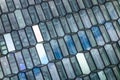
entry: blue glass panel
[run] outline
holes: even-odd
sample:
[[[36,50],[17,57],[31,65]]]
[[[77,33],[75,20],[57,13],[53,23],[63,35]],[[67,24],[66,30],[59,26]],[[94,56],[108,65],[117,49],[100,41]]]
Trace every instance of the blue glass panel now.
[[[34,67],[33,72],[35,76],[36,80],[43,80],[43,78],[39,68],[35,68]]]
[[[18,76],[20,80],[27,80],[25,74],[26,73],[19,73]]]
[[[78,35],[81,41],[82,47],[83,45],[84,50],[88,50],[92,47],[91,46],[87,37],[84,31],[80,31],[79,30]]]
[[[62,54],[60,49],[56,40],[51,40],[51,42],[50,42],[55,56],[57,60],[58,59],[61,59],[62,58]]]
[[[104,45],[105,43],[102,36],[100,31],[98,27],[92,27],[92,31],[96,40],[98,45]]]
[[[66,44],[71,55],[72,54],[76,54],[77,53],[74,42],[73,41],[70,35],[68,35],[64,37]]]

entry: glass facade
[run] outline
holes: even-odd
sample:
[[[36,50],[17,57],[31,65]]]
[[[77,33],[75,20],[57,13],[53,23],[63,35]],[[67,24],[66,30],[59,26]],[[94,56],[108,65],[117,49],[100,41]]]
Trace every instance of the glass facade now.
[[[0,0],[0,80],[120,80],[120,0]]]

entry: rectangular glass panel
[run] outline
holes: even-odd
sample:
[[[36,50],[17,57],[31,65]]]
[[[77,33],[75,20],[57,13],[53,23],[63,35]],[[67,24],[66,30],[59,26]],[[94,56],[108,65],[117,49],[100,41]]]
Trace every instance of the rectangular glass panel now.
[[[16,18],[19,25],[19,27],[20,29],[25,27],[25,22],[23,18],[23,14],[22,16],[21,10],[16,10],[15,13]]]
[[[21,52],[17,52],[16,54],[15,52],[15,57],[17,61],[19,69],[22,70],[26,69],[26,67],[22,56]]]
[[[92,57],[98,69],[103,69],[104,68],[104,64],[99,53],[97,49],[93,49],[90,51],[92,55]]]
[[[79,9],[78,5],[76,0],[69,0],[69,4],[70,4],[73,11],[78,11]]]
[[[106,77],[104,72],[102,71],[98,72],[98,73],[100,80],[106,80]]]
[[[79,64],[84,75],[85,74],[89,74],[90,73],[90,69],[87,62],[83,53],[78,53],[76,56]]]
[[[1,0],[0,2],[1,8],[3,12],[8,12],[8,10],[7,5],[5,0]]]
[[[18,77],[17,76],[13,76],[9,79],[12,80],[18,80]]]
[[[62,59],[62,57],[63,57],[60,49],[58,44],[56,40],[51,40],[51,43],[50,41],[53,51],[54,54],[56,59]]]
[[[40,60],[36,49],[35,47],[30,47],[32,48],[29,48],[30,53],[34,64],[36,66],[40,64]]]
[[[90,28],[92,25],[87,14],[85,10],[81,10],[79,13],[83,22],[83,23],[85,27],[86,28]]]
[[[0,79],[4,78],[3,77],[3,71],[1,65],[0,66]]]
[[[27,80],[35,80],[34,76],[32,71],[28,71],[27,73],[26,71]]]
[[[15,7],[13,1],[11,0],[6,0],[7,5],[9,9],[9,11],[14,11]]]
[[[33,71],[34,75],[36,80],[43,80],[43,77],[39,68],[34,68]]]
[[[26,0],[20,0],[21,3],[23,8],[26,8],[28,5],[28,1]]]
[[[27,80],[25,73],[20,73],[18,74],[19,80]]]
[[[63,59],[62,60],[63,64],[65,69],[68,76],[68,78],[73,79],[75,78],[75,75],[71,64],[69,58],[65,58]]]
[[[38,54],[42,64],[47,64],[48,63],[48,59],[44,48],[43,45],[44,44],[37,44],[36,47]]]
[[[22,8],[21,5],[20,0],[13,0],[16,7],[17,8]]]
[[[8,61],[6,57],[6,56],[2,57],[1,56],[0,60],[3,71],[5,76],[11,74],[10,65],[9,67]]]
[[[91,73],[90,76],[91,80],[99,80],[99,78],[97,74],[95,73]]]
[[[69,4],[68,0],[62,0],[64,5],[67,12],[68,13],[72,12],[71,8]]]
[[[113,70],[117,79],[118,80],[120,80],[120,69],[116,66],[112,68],[114,69]]]
[[[52,80],[60,80],[56,67],[54,63],[49,63],[48,66],[48,68],[52,77]]]
[[[30,54],[28,51],[28,49],[23,49],[22,52],[22,54],[24,58],[27,68],[29,69],[33,68],[33,64],[31,59]]]
[[[17,62],[16,64],[14,53],[9,53],[7,56],[9,61],[12,72],[12,73],[16,73],[14,74],[18,73],[18,71]]]
[[[5,41],[9,52],[16,50],[15,49],[12,38],[10,33],[6,33],[8,34],[4,34]]]
[[[35,26],[32,26],[35,36],[37,40],[37,42],[39,42],[43,41],[43,39],[39,28],[38,25],[33,25]]]
[[[4,27],[3,29],[3,25],[1,19],[0,20],[0,34],[5,32]]]

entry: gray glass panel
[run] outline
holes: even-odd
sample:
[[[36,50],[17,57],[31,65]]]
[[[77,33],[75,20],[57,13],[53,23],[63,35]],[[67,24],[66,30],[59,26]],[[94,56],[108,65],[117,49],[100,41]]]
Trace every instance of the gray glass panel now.
[[[53,23],[58,36],[64,36],[64,33],[61,25],[59,19],[53,19]]]
[[[15,13],[9,13],[8,16],[13,30],[18,30],[19,28],[18,24],[16,20],[16,18],[14,14]]]
[[[13,31],[12,33],[11,31],[11,34],[13,41],[14,44],[16,49],[18,50],[22,49],[22,47],[19,36],[17,31]]]
[[[39,21],[37,14],[35,10],[35,7],[34,6],[30,6],[28,9],[30,15],[32,20],[33,24],[37,24]],[[30,1],[32,0],[28,0]]]
[[[27,68],[29,69],[33,68],[33,64],[31,59],[30,54],[28,51],[28,49],[23,49],[22,52],[22,54],[24,58]]]
[[[70,4],[73,11],[78,11],[79,9],[78,5],[76,0],[69,0],[69,4]]]
[[[70,0],[62,0],[64,5],[67,12],[68,13],[72,12],[71,8],[68,1]]]
[[[38,56],[38,54],[35,47],[31,47],[30,49],[29,47],[30,54],[34,64],[36,66],[40,64],[40,60]]]
[[[1,0],[0,3],[2,11],[3,12],[8,12],[7,4],[6,4],[5,0]]]
[[[90,76],[91,80],[100,80],[97,74],[95,73],[91,73]]]
[[[10,65],[12,72],[12,73],[16,73],[14,74],[18,73],[18,69],[17,64],[15,58],[14,53],[11,53],[7,55]]]
[[[80,8],[82,9],[86,7],[85,6],[83,2],[83,0],[77,0],[77,4],[78,3]]]
[[[3,71],[1,65],[0,66],[0,79],[4,78],[3,77]]]
[[[85,6],[88,8],[92,6],[92,4],[91,0],[83,0]]]
[[[18,77],[16,76],[14,76],[9,79],[11,80],[18,80]]]
[[[23,47],[25,47],[29,46],[28,40],[26,34],[24,30],[20,30],[18,31],[20,36],[20,37]]]
[[[0,34],[5,32],[1,19],[0,20]]]
[[[20,2],[20,0],[13,0],[16,8],[22,8]]]
[[[32,25],[32,22],[29,14],[27,9],[22,9],[23,16],[25,20],[26,25]]]
[[[34,76],[32,71],[28,71],[27,73],[26,71],[27,80],[35,80]]]
[[[1,16],[2,22],[3,20],[3,25],[6,32],[10,32],[11,30],[11,28],[9,20],[6,14],[4,14]]]
[[[72,14],[68,14],[66,17],[70,28],[72,32],[77,32],[78,30],[77,26],[74,19]]]
[[[117,79],[118,80],[120,80],[120,69],[116,66],[112,68],[114,69],[113,70]]]
[[[35,45],[36,44],[36,40],[31,27],[27,27],[25,28],[26,32],[30,45]]]
[[[14,11],[15,10],[15,6],[12,0],[6,0],[6,1],[9,11]]]
[[[35,4],[34,0],[28,0],[29,4],[30,5],[34,5]]]
[[[16,18],[19,25],[19,27],[20,29],[25,27],[25,23],[22,15],[21,10],[16,10],[15,13]]]
[[[26,8],[28,5],[28,0],[20,0],[21,3],[23,8]]]

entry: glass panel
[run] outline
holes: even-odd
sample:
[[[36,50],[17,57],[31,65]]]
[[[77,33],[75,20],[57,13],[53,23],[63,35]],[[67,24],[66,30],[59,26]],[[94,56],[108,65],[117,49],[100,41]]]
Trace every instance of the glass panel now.
[[[96,40],[97,44],[102,46],[102,45],[106,44],[105,43],[102,36],[100,31],[98,27],[92,27],[92,29],[91,29]]]
[[[78,5],[76,1],[77,0],[69,0],[69,4],[70,4],[73,11],[78,11],[79,9]]]
[[[106,24],[105,22],[105,26],[108,32],[108,34],[109,34],[112,41],[117,41],[118,40],[118,36],[117,35],[111,22],[107,22]]]
[[[36,40],[31,27],[27,27],[25,28],[26,32],[30,45],[35,45],[36,44]]]
[[[54,0],[59,14],[60,16],[64,16],[66,14],[65,9],[63,5],[61,0]]]
[[[16,7],[17,8],[21,8],[20,0],[13,0]]]
[[[85,6],[83,2],[83,0],[77,0],[77,4],[78,3],[80,8],[83,9],[81,8],[85,8]]]
[[[92,8],[97,20],[99,24],[103,24],[105,21],[103,16],[98,6],[96,6]]]
[[[48,4],[49,2],[49,6],[51,10],[54,17],[60,16],[59,15],[55,5],[54,1],[49,1]]]
[[[85,27],[86,28],[90,28],[92,26],[88,16],[85,10],[82,10],[79,12],[82,20]]]
[[[67,74],[66,76],[65,69],[63,67],[62,63],[59,61],[60,62],[56,62],[56,66],[60,77],[61,79],[62,80],[66,80],[67,78]]]
[[[66,17],[70,28],[72,32],[77,32],[78,30],[77,26],[74,19],[72,14],[68,14]],[[74,26],[74,27],[73,28],[73,26]]]
[[[30,5],[34,5],[35,4],[34,0],[28,0],[29,4]]]
[[[3,73],[1,65],[0,66],[0,79],[4,78],[3,77]]]
[[[112,46],[109,44],[107,44],[104,46],[108,56],[112,64],[117,64],[118,63],[118,59],[117,56],[116,56]]]
[[[102,4],[103,2],[104,4],[105,0],[98,0],[98,2]]]
[[[19,69],[22,70],[26,69],[26,67],[22,56],[21,52],[17,52],[16,54],[15,52],[15,56],[18,64]]]
[[[43,74],[44,80],[52,80],[49,72],[47,67],[45,66],[40,68],[42,69],[41,70]]]
[[[86,30],[86,33],[90,42],[92,47],[98,46],[97,45],[93,35],[91,30]]]
[[[22,9],[23,16],[25,20],[26,25],[32,25],[32,22],[30,16],[28,12],[28,9]]]
[[[68,0],[62,0],[64,5],[67,12],[68,13],[72,12],[71,8],[69,4]]]
[[[10,53],[7,55],[10,65],[11,69],[13,73],[18,73],[18,69],[17,64],[15,58],[14,53]]]
[[[70,33],[70,30],[68,26],[67,21],[65,17],[61,17],[60,20],[63,27],[63,29],[65,32],[66,33]]]
[[[60,46],[61,50],[63,54],[63,56],[68,56],[69,55],[66,44],[65,43],[63,39],[58,39],[58,42]]]
[[[71,36],[70,35],[66,35],[64,38],[67,46],[70,54],[74,54],[73,55],[77,53],[75,46],[75,45]]]
[[[99,53],[97,49],[93,49],[89,52],[91,52],[93,59],[98,69],[103,69],[104,68],[104,64]]]
[[[88,8],[92,6],[92,4],[91,0],[83,0],[85,6]]]
[[[96,70],[96,66],[90,53],[88,51],[86,54],[85,52],[85,57],[88,64],[91,70],[92,71]]]
[[[35,80],[34,76],[32,71],[28,71],[27,73],[26,71],[27,80]]]
[[[35,47],[33,47],[29,48],[29,49],[31,56],[33,62],[35,66],[39,65],[40,64],[40,60],[38,56],[38,54]]]
[[[14,4],[12,0],[6,0],[7,5],[9,9],[9,11],[14,11],[15,9],[15,8]],[[4,10],[5,10],[5,9],[4,8]]]
[[[75,77],[75,75],[72,67],[70,62],[69,58],[65,58],[63,59],[62,60],[63,64],[67,74],[69,79],[74,79]]]
[[[113,24],[117,33],[120,39],[120,26],[116,20],[114,23],[113,21]]]
[[[13,76],[13,78],[12,76],[10,80],[18,80],[18,77],[17,76]]]
[[[83,73],[82,72],[80,68],[77,60],[76,57],[72,57],[70,58],[71,62],[72,65],[76,75],[79,76]]]
[[[107,2],[105,5],[111,18],[113,19],[117,19],[118,17],[118,16],[111,2]]]
[[[120,17],[120,7],[117,1],[113,1],[113,6],[114,4],[115,9]]]
[[[106,77],[104,72],[102,71],[98,72],[98,73],[100,80],[106,80]]]
[[[20,73],[18,74],[19,80],[27,80],[25,73]]]
[[[106,42],[110,42],[110,38],[104,26],[100,26],[100,28],[101,34],[102,34],[105,41]]]
[[[52,22],[48,21],[50,22],[45,23],[47,24],[47,27],[49,31],[52,38],[57,37],[57,35],[53,26]]]
[[[64,33],[61,25],[59,19],[53,19],[53,23],[56,31],[59,37],[60,36],[64,36]]]
[[[24,58],[27,68],[29,69],[33,68],[33,64],[29,53],[28,50],[29,49],[23,49],[22,52],[22,54]]]
[[[73,40],[77,50],[79,52],[83,50],[82,46],[77,35],[78,34],[73,34],[75,35],[72,35]]]
[[[1,17],[1,18],[3,22],[2,22],[5,30],[6,32],[10,32],[11,30],[11,28],[9,20],[6,14],[3,14]]]
[[[36,47],[38,54],[42,64],[47,64],[48,63],[48,59],[44,48],[43,45],[44,44],[37,44]]]
[[[18,30],[19,28],[18,24],[15,17],[14,13],[9,13],[8,16],[13,30]]]
[[[7,5],[5,0],[1,0],[0,2],[1,8],[3,12],[8,12],[8,10]]]
[[[111,68],[107,68],[103,71],[105,71],[106,76],[108,80],[116,80],[115,76]]]
[[[90,76],[91,80],[100,80],[97,74],[95,73],[91,73]]]
[[[5,76],[11,74],[11,72],[9,64],[7,59],[5,55],[4,57],[1,57],[0,60],[3,71]]]
[[[110,65],[110,62],[108,57],[106,53],[104,48],[99,48],[100,54],[102,58],[104,63],[105,63],[106,66]]]
[[[0,34],[5,32],[4,27],[3,29],[3,25],[1,19],[0,20]]]
[[[39,21],[37,14],[35,10],[35,7],[34,6],[30,6],[28,9],[30,15],[32,20],[33,24],[37,24]],[[31,1],[33,0],[29,0]]]
[[[50,73],[52,77],[52,80],[60,80],[57,70],[54,63],[49,63],[48,66]]]
[[[5,41],[9,52],[16,50],[15,49],[12,38],[10,34],[11,33],[6,33],[8,34],[4,34]]]
[[[118,43],[114,43],[113,46],[114,49],[116,54],[120,61],[120,47]]]
[[[60,49],[58,44],[56,40],[52,40],[50,41],[54,54],[56,59],[61,59],[63,57]]]
[[[36,80],[43,80],[43,77],[39,68],[34,68],[33,71],[34,75]]]
[[[20,37],[23,47],[25,47],[29,46],[29,43],[25,32],[23,28],[22,30],[20,30],[18,31],[20,36]]]
[[[83,53],[78,53],[76,56],[79,64],[84,75],[85,74],[89,74],[90,73],[90,69],[87,62]]]
[[[40,5],[35,5],[36,10],[39,18],[41,21],[46,19],[45,18],[45,17],[42,9]]]
[[[120,69],[116,66],[112,68],[114,69],[113,70],[117,79],[118,80],[120,79]]]
[[[23,8],[26,8],[28,5],[28,1],[26,0],[20,0],[21,3]]]
[[[41,4],[44,14],[47,20],[48,19],[52,19],[52,14],[51,14],[49,6],[47,2],[45,2]]]
[[[20,29],[25,27],[25,22],[22,15],[21,10],[16,10],[15,13],[16,18],[19,25],[19,27]]]
[[[55,59],[55,58],[51,47],[49,43],[44,43],[46,44],[43,44],[47,55],[50,62],[51,61]]]
[[[16,49],[18,50],[22,49],[22,47],[20,39],[18,35],[18,32],[17,31],[13,31],[12,33],[11,31],[11,35]]]
[[[38,25],[33,25],[35,26],[32,26],[35,36],[37,40],[37,42],[39,42],[43,41],[43,39],[39,28]]]
[[[79,37],[82,45],[84,49],[84,50],[88,50],[92,47],[91,46],[87,37],[84,31],[79,31],[78,34]]]

